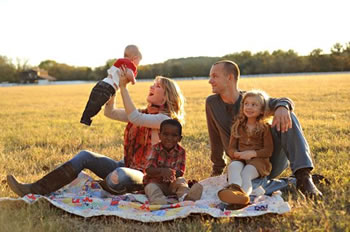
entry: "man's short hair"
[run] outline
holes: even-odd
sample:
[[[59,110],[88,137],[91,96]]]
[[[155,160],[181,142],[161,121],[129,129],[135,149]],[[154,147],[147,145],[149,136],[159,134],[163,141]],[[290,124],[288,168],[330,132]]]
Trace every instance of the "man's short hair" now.
[[[163,127],[166,125],[170,125],[178,127],[178,131],[180,136],[182,136],[182,126],[180,122],[178,120],[174,119],[166,119],[168,120],[164,120],[160,125],[160,131],[162,131]]]
[[[236,81],[237,80],[238,80],[240,76],[240,70],[237,64],[234,62],[230,60],[220,60],[222,61],[218,61],[213,65],[222,64],[223,64],[223,68],[225,72],[226,75],[233,74]]]

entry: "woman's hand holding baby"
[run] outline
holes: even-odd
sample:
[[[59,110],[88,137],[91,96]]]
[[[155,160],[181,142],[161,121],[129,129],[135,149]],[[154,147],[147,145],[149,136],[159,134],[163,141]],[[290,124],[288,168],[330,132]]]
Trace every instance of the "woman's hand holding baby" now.
[[[136,84],[135,77],[132,71],[124,66],[121,67],[120,68],[120,75],[119,86],[122,87],[126,87],[126,86],[130,81],[132,84]]]

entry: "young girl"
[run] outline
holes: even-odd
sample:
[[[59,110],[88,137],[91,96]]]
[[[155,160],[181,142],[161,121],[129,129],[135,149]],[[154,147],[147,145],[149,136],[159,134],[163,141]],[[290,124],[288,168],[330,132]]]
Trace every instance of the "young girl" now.
[[[232,126],[228,154],[232,161],[228,168],[228,186],[218,192],[218,195],[221,201],[230,204],[234,204],[247,205],[249,202],[249,196],[252,191],[252,180],[259,177],[263,177],[269,175],[272,167],[269,158],[272,154],[273,148],[273,141],[269,125],[266,121],[266,115],[268,104],[268,96],[264,91],[253,90],[245,93],[243,96],[238,117]]]

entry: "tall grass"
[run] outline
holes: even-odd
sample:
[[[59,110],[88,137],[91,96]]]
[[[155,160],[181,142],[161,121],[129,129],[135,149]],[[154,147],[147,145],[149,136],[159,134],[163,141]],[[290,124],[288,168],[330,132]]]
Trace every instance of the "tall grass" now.
[[[349,169],[350,137],[350,75],[304,76],[242,79],[239,86],[244,90],[259,88],[264,90],[274,97],[288,96],[296,103],[295,111],[301,123],[313,154],[315,165],[315,173],[323,174],[332,182],[331,186],[319,186],[324,194],[324,200],[320,202],[305,201],[300,195],[286,192],[283,196],[292,207],[292,212],[282,215],[265,215],[260,217],[246,218],[214,219],[205,215],[196,215],[170,222],[151,224],[145,224],[113,217],[98,217],[85,219],[71,215],[53,207],[48,202],[42,202],[32,205],[12,202],[0,203],[0,231],[135,231],[237,231],[350,231],[350,173]],[[110,156],[115,159],[122,159],[123,150],[122,140],[125,124],[105,118],[102,113],[96,116],[91,127],[82,126],[79,121],[90,91],[93,85],[40,86],[31,86],[0,88],[0,197],[16,197],[6,185],[6,173],[13,173],[23,182],[34,181],[61,163],[71,158],[81,149],[86,149]],[[188,156],[186,178],[193,179],[203,179],[209,177],[211,169],[208,140],[204,108],[205,99],[211,92],[210,86],[205,79],[195,81],[177,81],[187,98],[186,111],[186,123],[184,127],[182,145],[186,148]],[[131,96],[138,107],[143,107],[150,83],[141,82],[129,87]],[[122,106],[120,96],[117,96],[117,106]],[[286,176],[290,174],[290,170],[286,170],[282,175]]]

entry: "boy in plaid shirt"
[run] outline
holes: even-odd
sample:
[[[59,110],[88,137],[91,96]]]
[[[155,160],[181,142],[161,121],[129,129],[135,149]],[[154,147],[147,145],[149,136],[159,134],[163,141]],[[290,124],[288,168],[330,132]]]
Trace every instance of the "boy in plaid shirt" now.
[[[178,144],[182,138],[182,126],[177,120],[169,119],[162,122],[160,126],[160,132],[159,137],[161,141],[160,143],[154,145],[151,153],[147,160],[145,167],[145,175],[143,181],[145,188],[145,192],[151,204],[161,205],[178,202],[176,200],[169,199],[165,196],[176,195],[179,201],[184,201],[188,200],[195,201],[200,199],[202,194],[203,188],[199,183],[195,183],[190,189],[187,183],[183,177],[185,170],[186,151]]]

